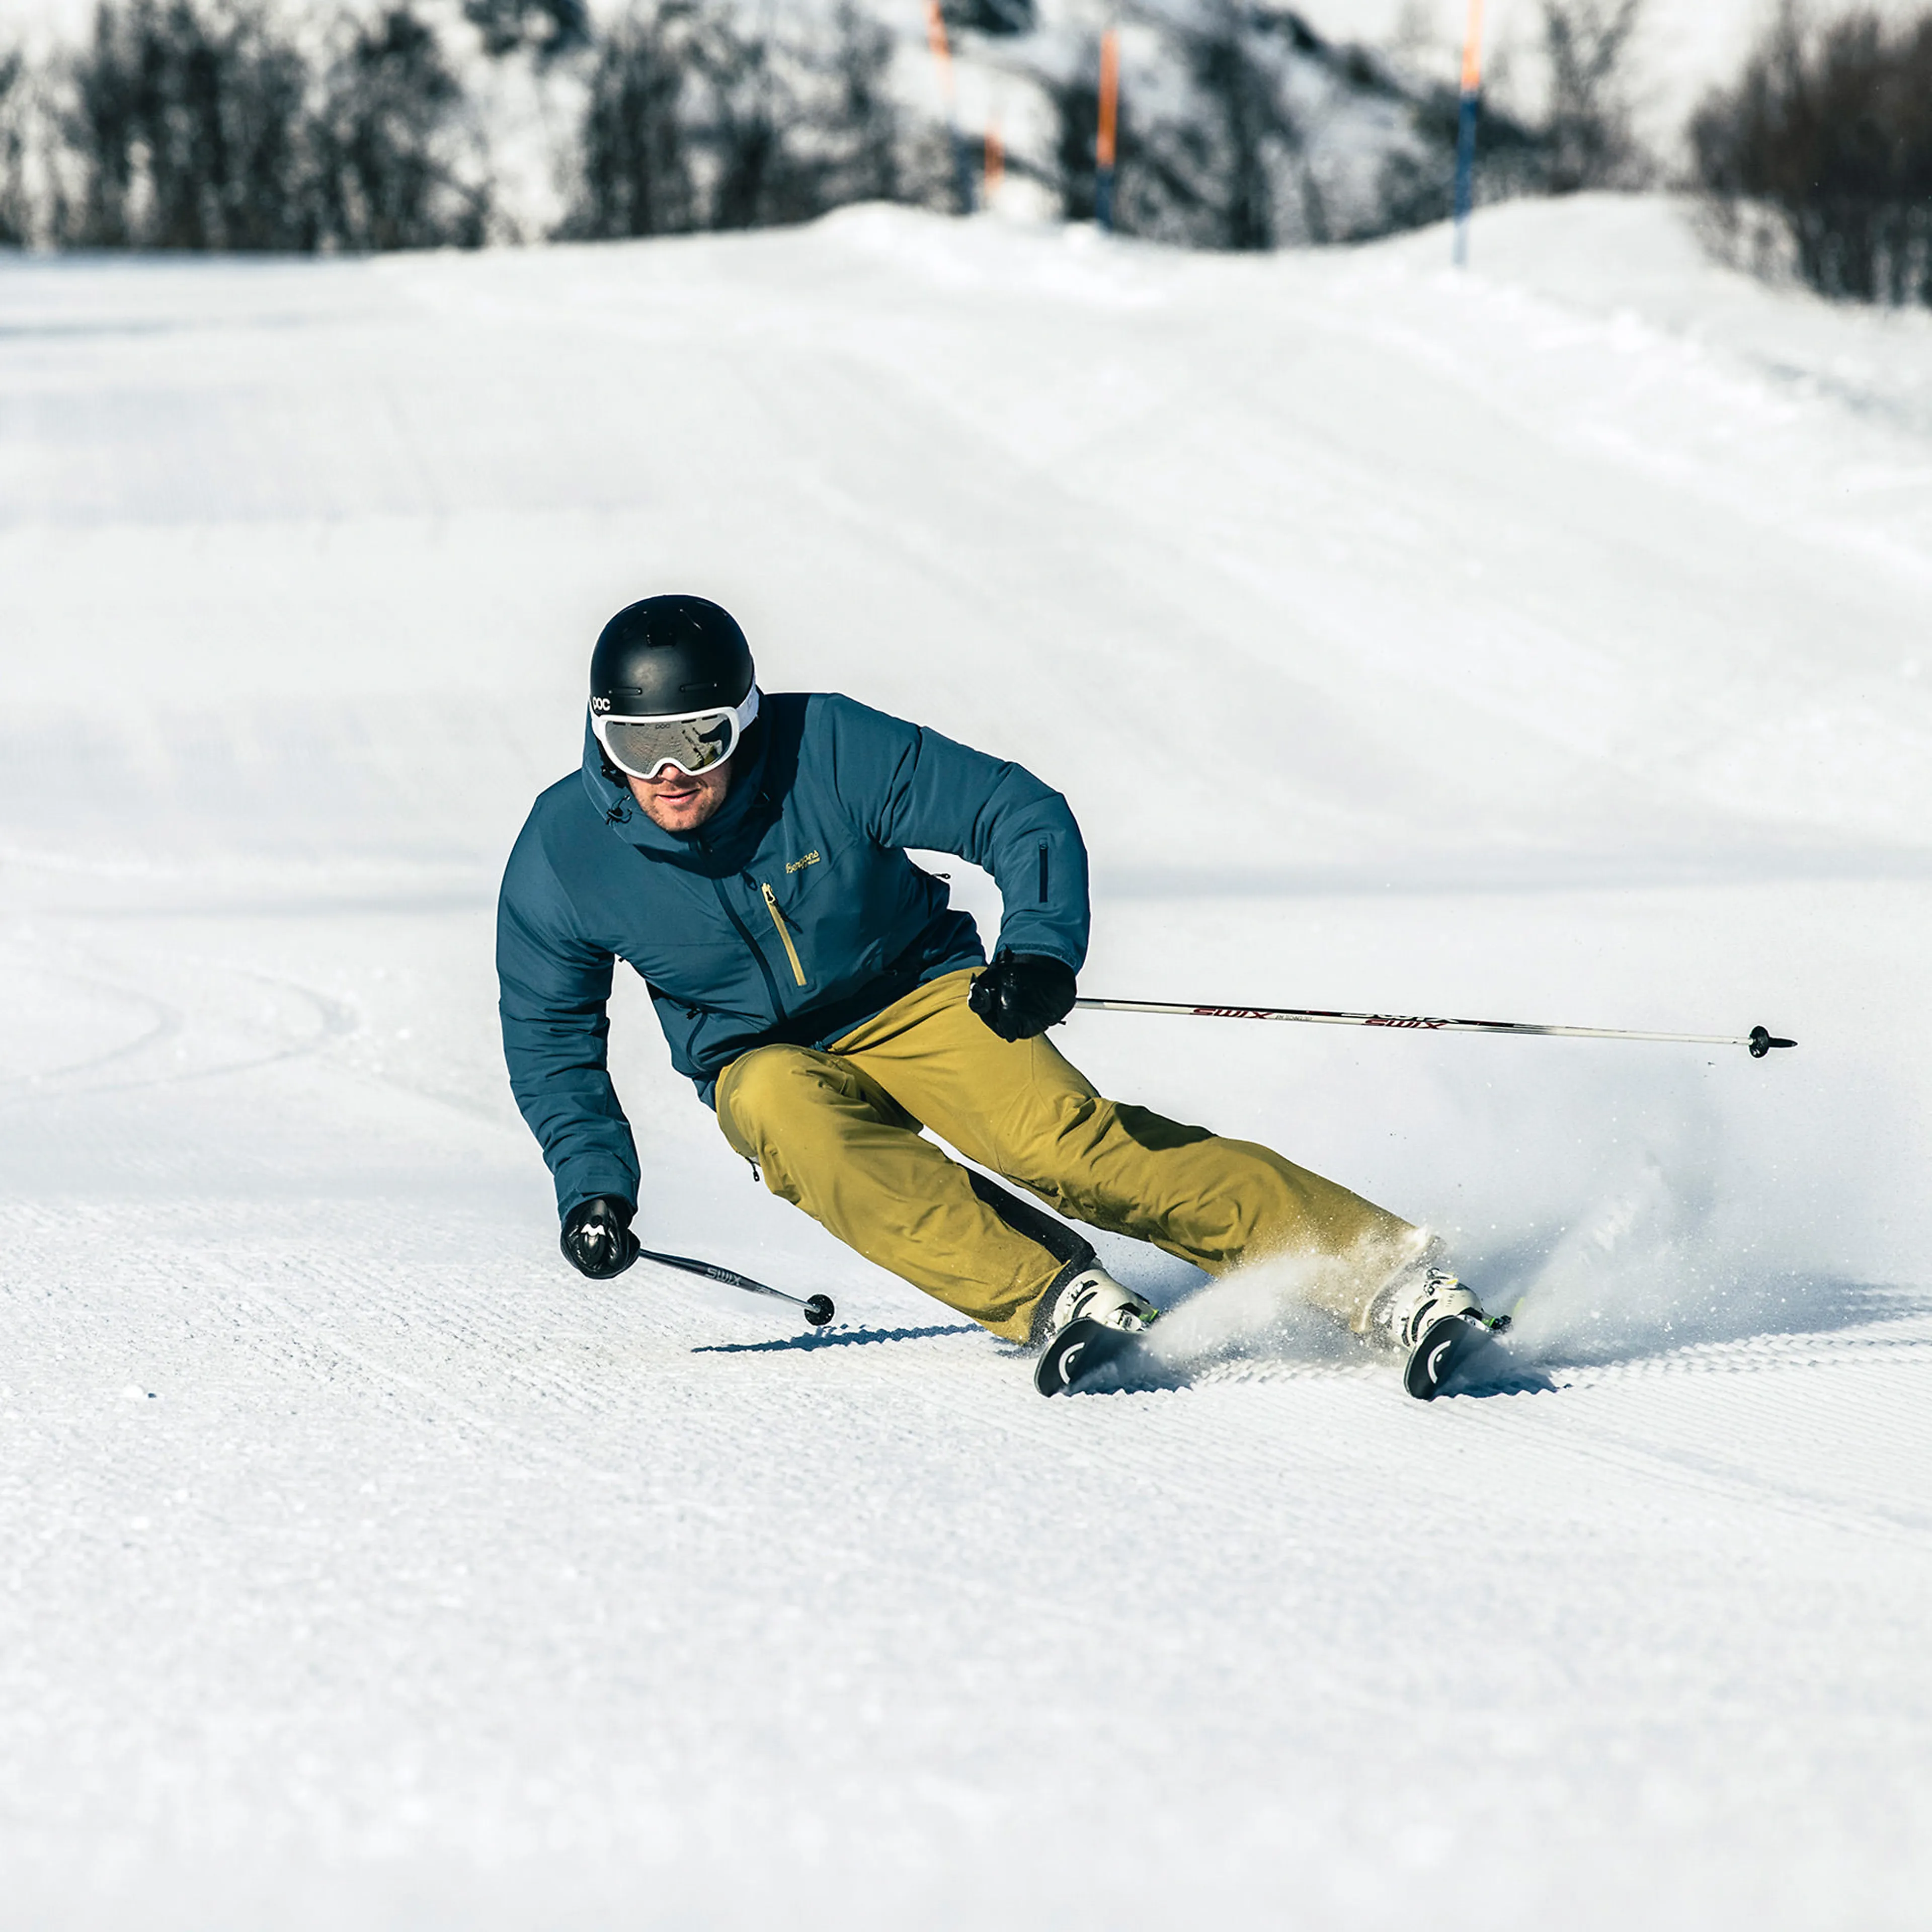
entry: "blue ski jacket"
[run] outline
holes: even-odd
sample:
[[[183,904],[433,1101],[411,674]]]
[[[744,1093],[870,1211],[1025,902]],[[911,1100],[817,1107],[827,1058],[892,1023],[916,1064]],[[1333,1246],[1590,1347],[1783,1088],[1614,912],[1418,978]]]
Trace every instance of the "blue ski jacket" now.
[[[1084,959],[1089,924],[1087,855],[1066,801],[1025,770],[834,694],[762,696],[760,715],[736,754],[726,802],[697,832],[674,835],[657,827],[610,776],[587,724],[582,769],[541,794],[510,855],[499,902],[497,958],[503,1040],[514,1095],[554,1174],[560,1214],[598,1194],[638,1200],[640,1171],[634,1140],[607,1070],[608,1003],[620,958],[645,979],[676,1070],[692,1078],[708,1105],[724,1066],[753,1047],[776,1042],[826,1047],[924,982],[986,960],[974,920],[950,908],[947,887],[906,856],[906,846],[954,853],[992,873],[1004,896],[1000,946],[1059,958],[1077,971]]]

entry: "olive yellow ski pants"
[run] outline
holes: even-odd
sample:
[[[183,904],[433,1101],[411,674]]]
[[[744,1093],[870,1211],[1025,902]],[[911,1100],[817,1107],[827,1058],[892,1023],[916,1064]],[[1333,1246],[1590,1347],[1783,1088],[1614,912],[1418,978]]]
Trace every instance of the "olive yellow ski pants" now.
[[[950,1158],[920,1130],[927,1126],[969,1160],[1037,1196],[1070,1220],[1144,1240],[1216,1275],[1246,1261],[1291,1252],[1360,1262],[1312,1270],[1304,1292],[1360,1330],[1376,1289],[1423,1244],[1418,1230],[1269,1150],[1102,1098],[1046,1038],[1003,1042],[969,1009],[970,969],[925,984],[824,1051],[782,1044],[757,1048],[727,1066],[716,1087],[717,1115],[730,1147],[760,1168],[766,1185],[866,1257],[1002,1336],[1024,1342],[1042,1299],[1061,1271],[1090,1252],[1072,1232]]]

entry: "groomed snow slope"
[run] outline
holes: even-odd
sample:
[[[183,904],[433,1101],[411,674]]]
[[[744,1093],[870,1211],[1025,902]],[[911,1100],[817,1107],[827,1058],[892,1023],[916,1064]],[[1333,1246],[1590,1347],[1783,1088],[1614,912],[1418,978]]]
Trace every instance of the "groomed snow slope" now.
[[[1450,275],[1438,234],[1352,254],[1215,260],[868,209],[780,236],[362,263],[16,260],[0,276],[0,1922],[169,1928],[684,1925],[1907,1926],[1932,1886],[1932,1328],[1924,954],[1932,935],[1932,318],[1838,312],[1706,267],[1668,203],[1595,200],[1486,216],[1473,274]],[[1091,992],[1798,1035],[1795,1054],[1080,1016],[1064,1040],[1106,1090],[1269,1142],[1437,1228],[1493,1306],[1522,1302],[1520,1386],[1423,1407],[1259,1280],[1199,1292],[1175,1264],[1112,1246],[1199,1352],[1184,1388],[1043,1404],[1011,1353],[854,1258],[752,1184],[665,1060],[640,992],[620,998],[616,1064],[647,1163],[646,1237],[838,1301],[842,1325],[808,1339],[772,1306],[644,1268],[592,1288],[560,1263],[546,1178],[504,1089],[489,955],[495,879],[531,795],[575,761],[587,644],[620,602],[667,586],[718,596],[744,617],[770,688],[836,687],[1026,761],[1070,794],[1096,857]]]

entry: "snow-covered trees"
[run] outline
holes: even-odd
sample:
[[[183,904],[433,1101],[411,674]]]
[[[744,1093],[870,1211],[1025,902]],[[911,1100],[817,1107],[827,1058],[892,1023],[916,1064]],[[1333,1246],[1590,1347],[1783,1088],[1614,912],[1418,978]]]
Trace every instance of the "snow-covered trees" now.
[[[566,232],[587,238],[757,227],[804,220],[855,200],[898,198],[905,174],[901,160],[901,116],[886,82],[892,43],[874,19],[849,3],[781,37],[748,31],[733,13],[686,0],[659,0],[634,10],[601,42],[590,70],[578,166],[578,190]]]
[[[886,199],[957,211],[976,195],[980,125],[939,109],[921,8],[910,0],[821,0],[779,8],[741,0],[97,0],[85,40],[37,61],[0,42],[0,244],[263,250],[373,250],[566,236],[598,238],[795,223],[853,201]],[[1121,232],[1188,246],[1239,250],[1359,240],[1447,218],[1452,200],[1458,97],[1446,67],[1324,40],[1298,11],[1264,0],[1122,0],[1115,8],[1123,81],[1111,216]],[[1786,0],[1734,85],[1708,98],[1691,128],[1692,172],[1733,255],[1784,261],[1824,292],[1865,299],[1932,302],[1932,10],[1903,25],[1863,5],[1820,25]],[[986,112],[1007,179],[1069,220],[1095,216],[1099,16],[1065,0],[940,0],[968,115]],[[1644,186],[1657,172],[1633,133],[1629,58],[1645,0],[1540,0],[1540,103],[1486,104],[1478,129],[1478,199]]]
[[[102,0],[88,42],[42,76],[15,70],[0,106],[0,220],[13,238],[77,246],[232,250],[368,250],[481,242],[486,236],[489,190],[463,88],[428,26],[405,3],[310,35],[254,0]]]
[[[1643,0],[1543,0],[1543,43],[1550,77],[1550,99],[1544,130],[1545,185],[1550,194],[1641,186],[1649,172],[1648,164],[1633,130],[1624,81],[1631,40],[1643,12]]]
[[[92,42],[70,64],[71,93],[59,120],[70,173],[52,220],[57,238],[85,245],[196,249],[296,249],[316,245],[311,159],[304,137],[309,64],[293,40],[257,6],[200,6],[194,0],[104,0],[96,12]]]
[[[1369,48],[1325,41],[1296,12],[1234,0],[1195,0],[1187,7],[1129,10],[1136,31],[1126,37],[1113,224],[1122,231],[1197,247],[1242,250],[1358,240],[1445,218],[1450,210],[1458,107],[1454,88],[1412,76]],[[1085,46],[1047,75],[1056,116],[1053,181],[1067,219],[1088,219],[1094,212],[1096,54]],[[1485,195],[1531,191],[1540,186],[1540,137],[1513,116],[1490,111],[1481,132]]]
[[[1932,10],[1898,26],[1862,8],[1823,26],[1810,27],[1794,6],[1784,6],[1732,88],[1712,96],[1696,116],[1692,130],[1697,171],[1725,244],[1751,260],[1787,256],[1802,280],[1826,294],[1865,300],[1932,304]]]

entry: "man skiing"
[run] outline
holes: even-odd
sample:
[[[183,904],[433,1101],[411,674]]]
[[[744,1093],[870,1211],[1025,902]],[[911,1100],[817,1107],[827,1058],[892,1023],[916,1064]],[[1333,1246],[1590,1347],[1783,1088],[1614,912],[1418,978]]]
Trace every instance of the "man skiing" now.
[[[618,612],[596,640],[582,768],[540,795],[508,862],[500,904],[497,956],[504,1042],[514,1094],[554,1176],[564,1256],[592,1279],[614,1276],[633,1261],[640,1165],[607,1067],[607,1003],[620,958],[645,979],[676,1069],[694,1081],[730,1144],[766,1183],[864,1256],[1008,1340],[1036,1347],[1041,1393],[1071,1390],[1135,1348],[1156,1310],[1108,1275],[1070,1220],[1149,1241],[1214,1274],[1273,1255],[1306,1257],[1309,1294],[1366,1338],[1404,1353],[1408,1390],[1426,1400],[1490,1329],[1468,1291],[1430,1262],[1420,1230],[1268,1149],[1102,1098],[1045,1036],[1072,1009],[1089,928],[1086,850],[1066,801],[1026,771],[834,694],[760,694],[744,634],[722,608],[696,596],[656,596]],[[906,847],[951,851],[993,874],[1005,911],[990,964],[970,917],[950,908],[947,887],[907,857]],[[1064,1221],[942,1152],[924,1126],[972,1162],[1052,1205]]]

